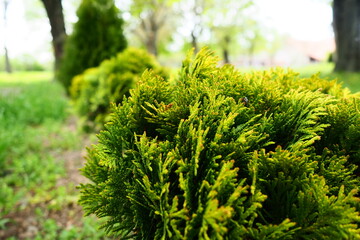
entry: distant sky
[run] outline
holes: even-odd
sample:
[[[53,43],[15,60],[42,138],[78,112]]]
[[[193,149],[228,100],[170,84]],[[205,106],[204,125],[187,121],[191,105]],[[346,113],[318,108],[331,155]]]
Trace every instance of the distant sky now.
[[[28,22],[25,17],[25,6],[23,0],[10,0],[9,3],[7,13],[7,25],[5,29],[4,22],[4,16],[3,1],[0,1],[0,27],[1,31],[0,38],[0,53],[2,56],[3,52],[4,41],[6,41],[8,50],[10,57],[18,56],[24,54],[35,54],[40,60],[44,60],[48,59],[48,51],[51,46],[47,43],[52,40],[49,32],[50,28],[47,22],[41,21],[43,22],[34,21],[36,22]]]
[[[281,33],[288,35],[299,40],[303,40],[314,41],[327,39],[333,37],[332,20],[332,10],[329,0],[255,0],[260,9],[259,15],[269,26],[274,28]]]
[[[52,51],[50,27],[46,14],[45,9],[40,1],[41,0],[8,0],[9,2],[7,13],[7,27],[4,26],[4,17],[3,0],[0,0],[0,56],[4,54],[4,41],[6,41],[8,50],[10,57],[16,57],[26,55],[30,55],[34,56],[41,62],[45,62],[53,59]],[[72,6],[73,2],[79,2],[79,0],[64,0],[63,5],[68,27],[70,23],[76,21],[76,9]],[[26,7],[31,4],[38,4],[33,8],[40,7],[39,10],[34,13],[38,15],[38,20],[36,17],[32,19],[27,19],[26,12]]]
[[[333,34],[331,26],[332,18],[332,10],[330,5],[327,0],[255,0],[260,9],[258,13],[260,18],[270,27],[275,29],[281,33],[296,39],[303,40],[314,41],[331,38]],[[4,27],[4,22],[3,1],[1,0],[0,4],[0,55],[4,54],[3,48],[6,35],[7,44],[10,57],[17,57],[26,54],[33,55],[42,62],[47,61],[52,59],[50,27],[46,18],[44,17],[39,20],[26,20],[25,13],[25,8],[27,1],[35,1],[33,0],[9,0],[7,28]],[[72,22],[76,21],[75,12],[71,5],[67,4],[68,0],[63,1],[66,15],[68,22]],[[42,14],[45,16],[45,9]]]

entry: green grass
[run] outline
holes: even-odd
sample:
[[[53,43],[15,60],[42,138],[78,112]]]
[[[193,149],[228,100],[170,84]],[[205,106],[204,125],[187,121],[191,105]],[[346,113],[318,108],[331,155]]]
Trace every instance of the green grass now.
[[[48,81],[52,79],[53,79],[53,72],[47,71],[35,71],[33,72],[15,72],[10,74],[5,72],[0,72],[0,82],[1,86],[2,86],[9,83],[11,84],[28,83],[41,82]]]
[[[21,215],[24,210],[32,206],[42,206],[42,211],[49,211],[55,208],[59,211],[70,204],[77,204],[77,193],[74,184],[70,183],[66,186],[57,187],[57,180],[65,177],[66,171],[63,161],[56,156],[61,156],[62,152],[85,148],[81,144],[79,132],[72,132],[66,125],[66,121],[69,117],[71,110],[63,89],[60,84],[51,80],[51,72],[29,72],[23,73],[5,74],[0,72],[0,230],[4,230],[12,220],[6,216]],[[39,215],[34,217],[41,225],[35,239],[83,239],[87,238],[96,239],[104,239],[104,232],[97,230],[98,224],[89,218],[82,218],[82,227],[71,226],[66,228],[60,227],[54,219]]]
[[[349,88],[351,92],[355,93],[360,92],[360,73],[340,72],[333,72],[334,67],[334,63],[318,63],[316,64],[310,64],[310,65],[299,68],[294,68],[295,71],[299,72],[301,77],[308,77],[314,74],[319,73],[321,77],[327,79],[331,80],[336,79],[341,83],[344,85],[342,86]]]
[[[353,93],[360,92],[360,73],[338,72],[333,72],[334,64],[325,62],[326,63],[315,63],[300,67],[288,67],[296,72],[298,72],[300,77],[309,77],[315,74],[319,73],[321,78],[332,80],[336,79],[340,83],[345,87],[349,89]],[[269,68],[262,68],[243,67],[239,69],[244,72],[261,71]]]

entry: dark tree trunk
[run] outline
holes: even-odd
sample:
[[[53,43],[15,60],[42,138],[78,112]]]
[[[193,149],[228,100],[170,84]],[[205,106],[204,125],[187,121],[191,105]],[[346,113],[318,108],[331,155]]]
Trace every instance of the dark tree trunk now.
[[[224,37],[224,41],[223,54],[223,59],[225,64],[229,64],[230,63],[229,54],[229,47],[231,40],[230,35],[229,37],[228,35]]]
[[[50,22],[51,28],[51,32],[53,40],[52,42],[54,51],[55,61],[55,70],[59,69],[61,59],[63,52],[64,43],[66,38],[66,34],[64,21],[63,10],[61,0],[40,0],[42,1],[44,5]]]
[[[229,56],[229,52],[227,48],[224,48],[223,50],[223,54],[224,62],[225,64],[229,64],[230,63]]]
[[[191,41],[192,39],[191,43],[194,50],[194,54],[197,54],[199,50],[198,45],[197,37],[194,31],[192,31],[191,34]]]
[[[333,0],[333,25],[335,37],[336,46],[335,63],[335,71],[351,71],[353,72],[360,71],[360,0]]]

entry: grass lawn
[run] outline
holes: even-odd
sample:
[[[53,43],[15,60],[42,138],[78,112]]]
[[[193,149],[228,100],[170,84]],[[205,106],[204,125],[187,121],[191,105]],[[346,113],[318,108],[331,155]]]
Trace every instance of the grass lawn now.
[[[333,72],[334,67],[334,63],[313,63],[315,64],[310,64],[306,66],[298,67],[290,67],[289,69],[294,70],[292,71],[298,72],[300,77],[310,77],[311,75],[319,73],[321,77],[325,79],[332,80],[337,79],[338,82],[343,84],[344,87],[349,88],[352,93],[360,92],[360,73],[351,73],[345,72],[341,73],[337,72],[337,73]],[[250,67],[251,68],[245,67],[247,68],[240,68],[240,71],[244,71],[247,72],[260,70],[260,71],[264,70],[269,69],[268,67],[255,69]]]
[[[301,77],[308,77],[316,73],[319,73],[321,77],[327,79],[331,80],[336,79],[344,85],[342,86],[349,88],[353,93],[360,92],[360,73],[337,72],[333,72],[334,67],[334,63],[315,63],[317,64],[312,64],[307,66],[298,68],[294,68],[295,71],[299,72]]]
[[[51,80],[53,74],[49,72],[29,72],[10,74],[0,73],[0,239],[105,239],[105,233],[97,229],[99,225],[92,217],[83,217],[82,209],[77,205],[78,192],[75,186],[86,180],[79,173],[78,168],[82,166],[83,155],[88,136],[78,133],[76,125],[76,120],[72,115],[68,100],[60,84]]]
[[[49,80],[53,79],[53,72],[47,71],[43,71],[39,72],[33,71],[35,72],[16,72],[9,74],[5,72],[0,72],[0,82],[1,86],[8,83],[13,84],[25,83],[44,82],[49,82]]]

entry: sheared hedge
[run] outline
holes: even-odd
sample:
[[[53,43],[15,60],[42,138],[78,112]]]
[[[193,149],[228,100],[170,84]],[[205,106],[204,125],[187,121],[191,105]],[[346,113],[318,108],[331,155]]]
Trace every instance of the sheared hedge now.
[[[138,79],[145,70],[151,70],[155,73],[165,78],[167,77],[167,71],[158,63],[156,59],[145,50],[133,48],[128,48],[109,60],[103,61],[98,67],[88,69],[82,74],[75,76],[71,85],[70,92],[76,111],[81,117],[84,129],[91,130],[101,129],[111,111],[111,103],[117,104],[122,102],[123,98],[129,96],[129,90],[135,86]]]
[[[116,107],[109,122],[98,136],[100,142],[88,150],[86,166],[81,171],[92,182],[80,185],[81,193],[80,201],[87,214],[95,214],[101,218],[108,217],[104,228],[111,234],[138,239],[360,239],[359,221],[358,174],[357,170],[360,158],[360,100],[358,95],[353,95],[336,83],[320,79],[316,76],[300,80],[296,73],[279,69],[249,73],[241,73],[229,65],[218,67],[218,59],[207,50],[202,50],[194,59],[189,55],[185,60],[175,84],[170,84],[151,72],[145,72],[125,100]]]

